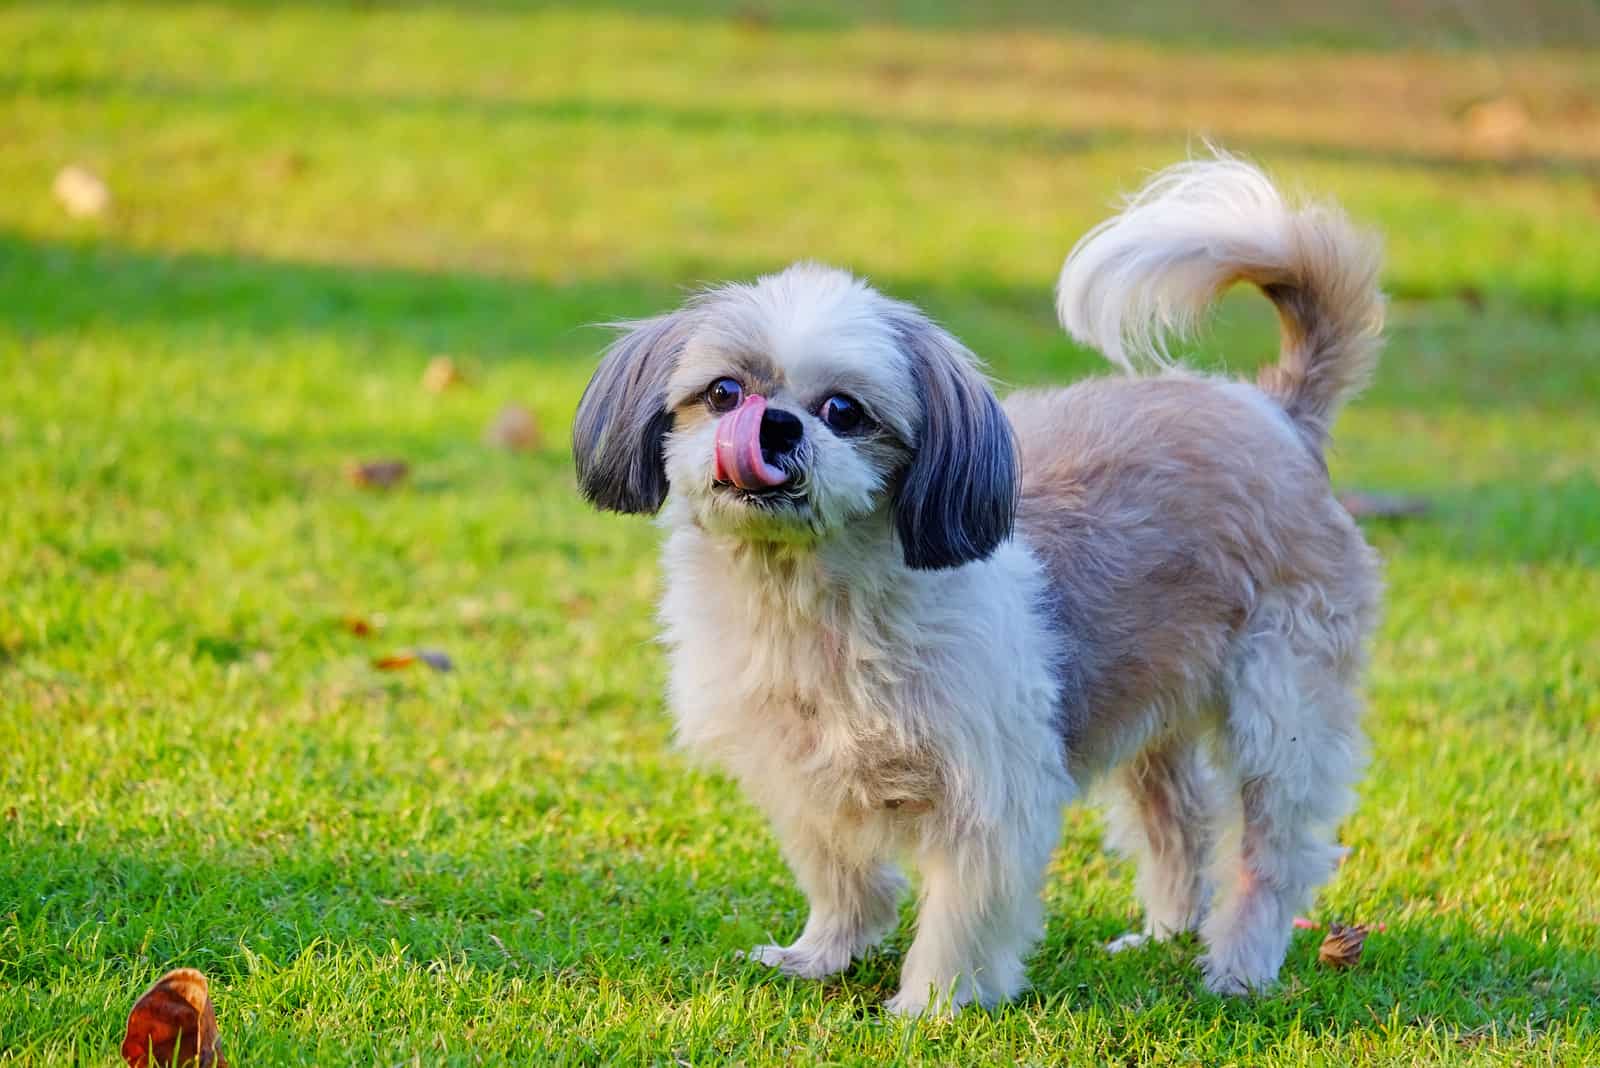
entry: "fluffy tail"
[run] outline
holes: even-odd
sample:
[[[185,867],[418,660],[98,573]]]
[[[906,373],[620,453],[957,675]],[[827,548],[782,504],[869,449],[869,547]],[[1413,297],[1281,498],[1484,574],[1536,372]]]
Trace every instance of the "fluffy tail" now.
[[[1290,206],[1261,170],[1236,158],[1222,157],[1182,163],[1162,171],[1115,216],[1089,232],[1068,255],[1057,286],[1057,308],[1063,326],[1075,339],[1098,349],[1115,364],[1130,372],[1141,358],[1164,368],[1169,362],[1163,342],[1165,335],[1187,333],[1220,293],[1238,280],[1259,286],[1279,311],[1283,339],[1279,363],[1260,371],[1259,386],[1278,401],[1313,442],[1322,445],[1340,405],[1368,382],[1376,362],[1385,304],[1376,284],[1381,254],[1377,239],[1355,229],[1338,207],[1327,205]]]

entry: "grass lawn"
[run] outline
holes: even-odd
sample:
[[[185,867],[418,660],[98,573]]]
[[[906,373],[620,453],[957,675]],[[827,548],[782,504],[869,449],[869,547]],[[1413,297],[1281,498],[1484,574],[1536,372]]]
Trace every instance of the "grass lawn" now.
[[[1230,2],[1216,21],[1015,2],[999,25],[965,24],[950,5],[853,21],[848,6],[546,8],[136,2],[0,6],[0,717],[0,1065],[113,1064],[131,1000],[166,968],[193,965],[210,975],[225,1051],[235,1064],[883,1062],[1126,1064],[1600,1063],[1600,58],[1591,4],[1552,0],[1388,21],[1375,3],[1270,16]],[[762,821],[729,783],[673,752],[650,610],[658,581],[651,524],[591,513],[577,498],[566,443],[573,406],[606,336],[585,324],[664,309],[695,281],[746,276],[804,256],[839,262],[926,306],[1018,385],[1104,372],[1054,327],[1049,290],[1063,253],[1119,192],[1190,149],[1201,132],[1254,155],[1292,183],[1336,195],[1389,236],[1393,329],[1379,381],[1336,428],[1337,485],[1426,495],[1428,516],[1368,524],[1387,561],[1389,600],[1370,689],[1374,763],[1344,837],[1353,852],[1311,917],[1387,924],[1351,972],[1318,966],[1318,932],[1298,932],[1278,990],[1248,1002],[1205,994],[1188,944],[1108,957],[1098,947],[1136,922],[1131,870],[1101,853],[1096,813],[1071,810],[1048,890],[1049,922],[1024,1001],[998,1012],[910,1025],[879,1016],[908,940],[910,915],[884,951],[828,985],[786,980],[734,959],[733,950],[798,931],[805,907]],[[1264,301],[1231,299],[1195,359],[1245,370],[1277,348]],[[76,160],[105,175],[114,201],[100,218],[69,219],[49,193],[57,169]],[[520,454],[485,446],[482,428],[511,400],[536,412],[544,443]],[[345,465],[389,456],[410,461],[411,479],[388,493],[352,486]],[[377,671],[373,659],[419,645],[445,650],[457,670]],[[443,352],[467,369],[468,383],[436,395],[419,385],[425,364]],[[1511,95],[1521,126],[1486,128],[1482,105]]]

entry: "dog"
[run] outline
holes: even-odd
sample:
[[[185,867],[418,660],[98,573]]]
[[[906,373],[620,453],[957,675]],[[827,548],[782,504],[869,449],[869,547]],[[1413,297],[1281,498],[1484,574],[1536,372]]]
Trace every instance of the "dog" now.
[[[599,509],[659,515],[665,534],[660,612],[678,740],[732,773],[769,818],[811,910],[798,939],[747,954],[794,977],[837,974],[896,927],[905,860],[921,874],[917,924],[889,1010],[905,1016],[1000,1004],[1025,988],[1025,959],[1042,932],[1041,890],[1065,805],[1096,785],[1107,798],[1109,843],[1135,859],[1144,926],[1109,948],[1198,931],[1204,986],[1230,996],[1268,988],[1282,967],[1295,916],[1337,867],[1336,832],[1365,759],[1359,684],[1381,597],[1377,557],[1331,492],[1323,452],[1336,411],[1372,374],[1382,333],[1378,245],[1334,207],[1291,204],[1253,164],[1222,155],[1169,167],[1069,253],[1056,301],[1063,326],[1124,373],[997,399],[974,354],[915,307],[886,297],[845,271],[804,262],[753,282],[706,289],[673,313],[630,324],[600,362],[575,415],[573,446],[580,489]],[[1252,383],[1184,371],[1166,356],[1162,339],[1190,328],[1222,290],[1241,280],[1260,287],[1282,320],[1281,357]]]

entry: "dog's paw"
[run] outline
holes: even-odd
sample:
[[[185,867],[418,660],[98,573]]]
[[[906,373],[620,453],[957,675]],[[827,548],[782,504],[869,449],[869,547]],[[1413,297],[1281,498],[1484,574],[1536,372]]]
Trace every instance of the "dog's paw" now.
[[[927,996],[917,997],[911,994],[909,990],[902,989],[883,1003],[883,1009],[887,1014],[904,1018],[917,1018],[925,1013],[929,1004]]]
[[[1112,940],[1105,944],[1105,951],[1110,954],[1116,954],[1142,947],[1149,943],[1153,938],[1150,934],[1143,932],[1128,932]]]
[[[1237,969],[1221,967],[1212,961],[1207,960],[1202,963],[1202,975],[1204,984],[1209,991],[1222,996],[1233,997],[1246,997],[1259,992],[1272,984],[1274,976],[1250,976]]]
[[[918,994],[908,987],[902,989],[883,1003],[883,1009],[888,1014],[906,1019],[913,1019],[926,1016],[951,1015],[955,1010],[947,1004],[942,1004],[931,999],[928,991]]]
[[[851,959],[848,953],[821,951],[798,942],[791,946],[782,946],[774,944],[758,946],[739,954],[746,959],[760,963],[794,977],[808,979],[819,979],[839,973],[849,965]]]
[[[1279,943],[1257,939],[1225,938],[1221,942],[1213,941],[1199,961],[1205,986],[1212,992],[1224,996],[1247,996],[1267,991],[1275,985],[1283,960],[1283,952]]]
[[[1233,997],[1242,997],[1247,996],[1252,992],[1252,988],[1239,977],[1224,973],[1213,973],[1208,971],[1203,974],[1203,983],[1209,991],[1220,996]]]
[[[886,1013],[903,1018],[952,1018],[970,1004],[980,1004],[988,1008],[1001,999],[978,996],[968,983],[954,984],[953,992],[934,997],[934,987],[930,984],[919,987],[909,984],[905,985],[882,1005]]]

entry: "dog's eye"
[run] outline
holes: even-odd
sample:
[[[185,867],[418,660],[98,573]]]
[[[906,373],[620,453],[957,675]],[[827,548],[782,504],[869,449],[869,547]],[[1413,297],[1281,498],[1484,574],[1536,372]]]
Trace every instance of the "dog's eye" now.
[[[865,420],[865,414],[859,403],[846,395],[832,395],[823,402],[818,411],[819,418],[836,433],[848,433],[859,429]]]
[[[732,378],[721,378],[712,383],[705,393],[706,402],[711,409],[718,412],[727,412],[739,407],[743,397],[743,389],[740,383]]]

